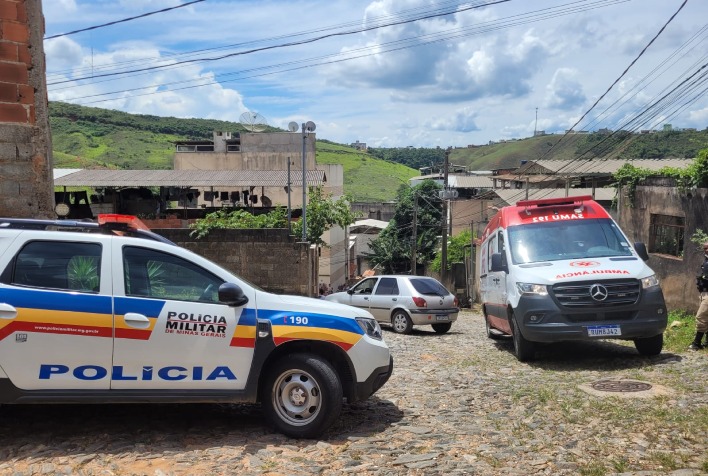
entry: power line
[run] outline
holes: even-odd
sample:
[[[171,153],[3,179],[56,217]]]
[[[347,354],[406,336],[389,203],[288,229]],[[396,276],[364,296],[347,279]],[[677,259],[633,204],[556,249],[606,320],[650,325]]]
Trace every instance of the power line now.
[[[217,75],[220,78],[261,70],[269,70],[289,65],[295,65],[319,60],[323,61],[279,70],[275,73],[281,73],[358,59],[370,56],[402,50],[415,47],[424,46],[457,38],[494,31],[504,28],[540,21],[625,2],[630,0],[600,0],[589,5],[579,6],[569,6],[579,2],[563,5],[561,10],[548,8],[514,16],[498,21],[485,23],[468,27],[401,39],[375,46],[369,46],[347,51],[346,55],[342,53],[332,54],[284,63]],[[217,84],[221,84],[273,74],[273,72],[266,72],[242,77],[231,80],[215,80],[201,79],[178,81],[90,95],[75,97],[70,100],[74,101],[141,90],[151,90],[144,94],[131,95],[137,97],[171,92]],[[202,82],[198,84],[179,88],[154,90],[168,85]],[[119,98],[111,98],[94,101],[76,102],[80,104],[92,104],[114,100]],[[82,86],[71,86],[67,88],[54,88],[51,92],[66,89],[71,89]],[[517,17],[527,17],[522,19],[510,20]],[[372,49],[374,53],[364,53]],[[103,81],[112,81],[115,79],[108,79]],[[388,46],[382,50],[381,46]],[[364,52],[360,54],[353,54],[357,52]]]
[[[155,11],[146,13],[132,17],[114,21],[107,23],[69,32],[46,37],[43,39],[47,40],[70,35],[78,33],[97,29],[141,18],[185,7],[189,5],[199,3],[206,0],[193,0],[193,1],[173,7],[170,7]]]
[[[172,66],[197,62],[212,62],[232,57],[245,55],[263,51],[307,44],[333,37],[350,35],[374,30],[387,27],[397,26],[417,21],[455,14],[460,12],[512,1],[513,0],[496,0],[488,3],[477,5],[473,5],[451,11],[447,11],[439,13],[433,13],[410,19],[395,21],[389,23],[340,32],[331,33],[311,38],[274,45],[272,45],[236,52],[214,57],[186,60],[180,61],[169,65],[153,66],[122,72],[118,72],[106,73],[78,78],[52,82],[47,85],[60,84],[73,81],[126,74],[145,71],[150,71],[167,67]]]

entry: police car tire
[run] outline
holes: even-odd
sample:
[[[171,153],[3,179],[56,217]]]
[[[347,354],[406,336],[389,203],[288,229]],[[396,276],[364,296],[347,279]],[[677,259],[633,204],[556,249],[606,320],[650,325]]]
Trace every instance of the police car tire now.
[[[635,348],[636,348],[640,355],[647,356],[651,356],[658,355],[661,353],[663,346],[663,333],[658,335],[647,338],[640,338],[634,339]]]
[[[514,349],[514,353],[518,361],[523,362],[527,362],[533,360],[535,356],[535,344],[532,342],[525,339],[518,328],[514,315],[512,313],[509,320],[512,331],[512,336]]]
[[[451,328],[452,323],[441,323],[439,324],[432,324],[432,327],[434,331],[438,334],[444,334],[448,332]]]
[[[328,362],[313,354],[292,354],[276,362],[269,369],[261,394],[262,407],[266,417],[279,431],[288,436],[296,438],[316,438],[329,428],[341,413],[343,396],[342,386],[337,373]],[[305,400],[301,402],[292,400],[288,395]]]
[[[395,310],[391,317],[391,324],[394,332],[401,334],[409,334],[412,332],[413,324],[410,318],[406,312],[401,310]]]

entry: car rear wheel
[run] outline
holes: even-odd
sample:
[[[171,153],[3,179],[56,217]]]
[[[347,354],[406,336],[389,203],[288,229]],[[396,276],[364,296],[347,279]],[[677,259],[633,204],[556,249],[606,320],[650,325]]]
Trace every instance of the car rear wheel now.
[[[659,335],[647,338],[640,338],[634,339],[634,343],[637,350],[641,355],[646,356],[652,356],[660,354],[662,350],[663,346],[663,334],[659,334]]]
[[[396,310],[393,314],[391,318],[391,322],[393,330],[397,333],[402,334],[410,334],[412,330],[413,325],[411,320],[409,316],[405,312],[401,310]]]
[[[285,435],[296,438],[317,438],[339,417],[342,407],[343,392],[340,380],[336,372],[328,362],[313,354],[293,354],[276,362],[269,370],[261,392],[262,407],[265,415],[272,424]]]
[[[438,334],[444,334],[448,332],[451,328],[452,323],[440,323],[438,324],[432,324],[432,327],[434,331]]]
[[[509,318],[512,334],[514,349],[514,353],[517,359],[521,362],[526,362],[534,359],[535,355],[535,344],[532,342],[524,338],[519,329],[513,313],[512,313]]]

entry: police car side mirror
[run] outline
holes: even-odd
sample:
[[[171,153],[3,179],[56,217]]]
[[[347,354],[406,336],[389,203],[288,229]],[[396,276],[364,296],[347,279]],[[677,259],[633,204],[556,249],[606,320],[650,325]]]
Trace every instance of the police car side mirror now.
[[[248,301],[248,297],[244,295],[242,289],[236,284],[227,282],[220,285],[218,292],[219,301],[233,307],[239,307],[245,305]]]
[[[345,291],[348,293],[346,294],[352,295],[354,294],[354,290],[353,289],[349,289]]]
[[[645,244],[641,242],[635,242],[634,245],[635,250],[639,256],[642,260],[647,261],[649,260],[649,256]]]
[[[503,254],[501,253],[493,253],[491,256],[491,272],[497,272],[502,271],[506,273],[509,272],[507,263]]]

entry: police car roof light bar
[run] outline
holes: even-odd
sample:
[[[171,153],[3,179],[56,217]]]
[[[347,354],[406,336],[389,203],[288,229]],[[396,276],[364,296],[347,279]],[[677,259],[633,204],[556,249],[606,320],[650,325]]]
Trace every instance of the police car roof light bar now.
[[[99,214],[97,217],[97,222],[99,226],[103,226],[107,228],[139,230],[150,230],[140,219],[133,215],[113,214]]]

